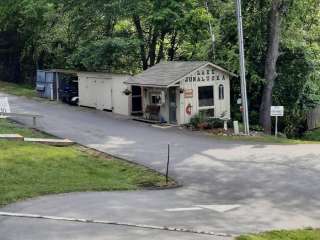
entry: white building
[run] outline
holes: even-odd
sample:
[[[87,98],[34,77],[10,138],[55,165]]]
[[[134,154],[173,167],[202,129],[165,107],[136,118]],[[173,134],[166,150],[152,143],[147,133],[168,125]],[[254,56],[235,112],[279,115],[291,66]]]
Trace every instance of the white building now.
[[[159,121],[180,124],[184,124],[189,122],[192,116],[201,112],[211,117],[229,119],[230,117],[230,77],[237,77],[232,73],[220,67],[209,62],[199,61],[174,61],[172,62],[162,62],[131,78],[126,82],[131,88],[132,96],[131,94],[130,109],[132,114],[137,114],[141,113],[143,117]]]
[[[130,111],[129,105],[130,97],[123,92],[127,87],[127,85],[123,83],[129,79],[129,75],[114,74],[93,72],[78,72],[79,94],[79,105],[89,107],[95,108],[101,110],[105,110],[124,115],[129,115]]]

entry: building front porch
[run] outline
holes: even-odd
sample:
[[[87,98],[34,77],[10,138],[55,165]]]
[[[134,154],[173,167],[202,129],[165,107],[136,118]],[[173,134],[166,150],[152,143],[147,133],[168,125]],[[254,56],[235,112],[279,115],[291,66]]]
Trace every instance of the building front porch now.
[[[178,120],[177,112],[179,97],[179,91],[178,87],[173,87],[165,88],[167,87],[144,86],[132,86],[132,115],[141,120],[152,123],[164,123],[177,124]]]

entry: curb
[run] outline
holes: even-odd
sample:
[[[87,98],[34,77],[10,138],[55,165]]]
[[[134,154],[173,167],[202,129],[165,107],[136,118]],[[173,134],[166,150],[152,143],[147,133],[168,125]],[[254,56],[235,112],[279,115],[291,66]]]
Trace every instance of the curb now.
[[[218,233],[193,229],[181,228],[169,226],[159,226],[153,225],[137,224],[125,222],[120,222],[104,220],[84,219],[62,217],[52,216],[48,216],[32,214],[19,213],[1,212],[0,211],[0,216],[7,217],[38,219],[51,220],[58,221],[73,222],[93,224],[114,225],[128,227],[141,228],[146,229],[166,231],[177,232],[197,234],[203,235],[207,235],[221,237],[236,237],[236,235],[229,234],[223,233]]]

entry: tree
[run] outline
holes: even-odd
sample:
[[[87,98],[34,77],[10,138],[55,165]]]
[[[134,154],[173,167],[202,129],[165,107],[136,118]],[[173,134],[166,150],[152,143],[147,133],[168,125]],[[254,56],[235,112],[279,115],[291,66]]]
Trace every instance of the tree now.
[[[260,110],[260,122],[263,127],[265,132],[271,134],[271,123],[270,110],[272,103],[272,95],[274,84],[274,82],[277,77],[277,62],[279,55],[279,50],[281,30],[281,24],[283,12],[284,4],[283,0],[272,0],[271,7],[269,14],[268,29],[268,38],[267,53],[265,65],[265,70],[264,77],[266,82],[264,86]]]

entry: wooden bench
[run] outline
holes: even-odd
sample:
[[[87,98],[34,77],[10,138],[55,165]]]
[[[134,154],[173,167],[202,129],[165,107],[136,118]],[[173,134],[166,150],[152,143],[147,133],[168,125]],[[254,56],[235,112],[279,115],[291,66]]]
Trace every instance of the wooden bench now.
[[[0,97],[0,117],[31,117],[33,120],[33,124],[34,128],[36,126],[36,122],[37,118],[41,118],[42,116],[37,114],[25,113],[12,113],[10,107],[9,102],[7,97]]]
[[[160,107],[159,105],[147,105],[145,111],[146,118],[151,120],[155,119],[153,117],[158,120],[159,119]]]
[[[42,118],[43,116],[35,114],[23,113],[14,113],[0,112],[0,116],[9,117],[28,117],[32,118],[33,121],[33,125],[35,128],[37,121],[38,118]]]

